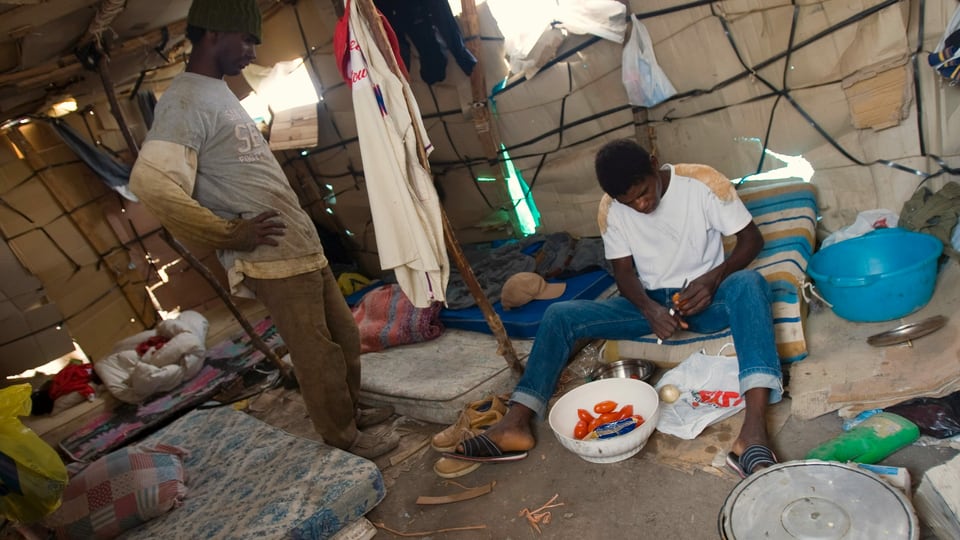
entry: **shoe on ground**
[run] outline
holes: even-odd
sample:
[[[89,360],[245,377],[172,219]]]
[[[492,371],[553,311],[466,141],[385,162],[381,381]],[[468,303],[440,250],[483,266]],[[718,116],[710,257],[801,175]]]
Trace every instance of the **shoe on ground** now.
[[[362,429],[380,424],[389,419],[395,412],[394,407],[390,406],[382,407],[358,408],[356,415],[356,422],[358,429]]]
[[[507,411],[505,403],[497,395],[488,399],[472,402],[466,406],[455,423],[435,435],[431,441],[431,447],[440,452],[451,452],[463,439],[473,437],[499,421]]]
[[[479,468],[482,463],[477,462],[473,462],[445,457],[441,457],[435,464],[433,468],[435,473],[442,478],[450,479],[464,476]]]
[[[373,434],[360,431],[354,443],[347,451],[357,456],[372,460],[390,452],[398,447],[400,438],[398,434],[391,432],[380,434]]]

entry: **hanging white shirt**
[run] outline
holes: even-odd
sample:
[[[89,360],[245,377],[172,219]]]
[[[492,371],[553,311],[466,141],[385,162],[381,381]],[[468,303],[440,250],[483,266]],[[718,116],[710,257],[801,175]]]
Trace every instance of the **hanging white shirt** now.
[[[449,262],[445,248],[439,200],[430,175],[419,163],[415,128],[421,133],[424,149],[428,154],[432,147],[427,139],[418,108],[407,82],[392,73],[386,60],[378,50],[368,23],[361,14],[356,2],[351,2],[349,19],[350,37],[350,75],[358,135],[381,267],[394,270],[400,287],[416,307],[426,308],[434,301],[445,302],[445,291],[449,277]],[[406,96],[410,96],[409,108]]]

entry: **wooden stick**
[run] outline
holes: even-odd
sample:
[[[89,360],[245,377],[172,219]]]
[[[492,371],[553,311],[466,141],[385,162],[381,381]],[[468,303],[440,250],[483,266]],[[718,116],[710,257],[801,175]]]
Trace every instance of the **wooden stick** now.
[[[518,373],[523,373],[523,368],[501,321],[479,283],[455,235],[444,209],[440,208],[445,243],[467,286],[484,316],[491,331],[498,341],[498,353],[504,357],[508,365]],[[382,24],[372,0],[354,0],[370,26],[380,54],[384,57],[394,75],[401,79],[405,77],[396,60]],[[420,165],[429,173],[430,167],[423,144],[423,137],[415,122],[413,125]],[[410,104],[414,97],[408,94],[408,89],[405,85],[404,90],[405,99],[411,118],[417,118]]]
[[[464,25],[466,37],[465,44],[468,50],[473,54],[477,61],[470,75],[472,104],[471,113],[477,135],[495,178],[495,183],[501,205],[505,206],[511,227],[511,235],[515,238],[522,238],[523,236],[515,208],[515,202],[510,194],[504,172],[504,163],[499,159],[500,151],[499,138],[496,134],[496,125],[493,121],[488,104],[487,87],[485,79],[479,21],[475,0],[461,0],[461,19]]]
[[[282,376],[288,380],[292,380],[291,372],[289,368],[263,341],[232,300],[228,292],[220,283],[210,270],[183,245],[170,234],[166,229],[162,229],[161,234],[164,240],[188,262],[208,283],[220,297],[250,338],[253,345],[278,367]]]
[[[420,537],[431,536],[440,533],[473,530],[482,530],[487,528],[486,525],[479,525],[459,527],[446,528],[429,531],[417,532],[410,532],[404,533],[386,526],[383,522],[372,522],[374,526],[401,537]]]
[[[57,191],[52,169],[43,157],[21,132],[21,125],[8,130],[7,135],[23,154],[28,165],[35,173],[40,183],[56,204],[59,210],[77,230],[87,246],[98,257],[105,261],[116,285],[120,288],[129,307],[144,328],[151,328],[156,321],[157,314],[147,299],[147,290],[142,287],[131,287],[129,275],[133,271],[127,266],[131,262],[128,251],[117,251],[116,256],[123,259],[122,264],[110,264],[113,250],[107,241],[99,237],[96,226],[86,219],[77,219],[83,215],[67,209],[72,205],[60,190]],[[55,247],[60,248],[58,244],[54,243]]]
[[[118,125],[132,157],[132,161],[135,161],[138,156],[138,148],[129,127],[124,118],[115,94],[113,82],[109,72],[109,68],[107,58],[104,52],[97,64],[97,69],[101,79],[102,84],[110,105],[110,110]]]
[[[419,496],[416,501],[416,504],[425,505],[430,505],[445,504],[473,499],[492,492],[495,481],[485,485],[467,489],[459,493],[441,496]]]

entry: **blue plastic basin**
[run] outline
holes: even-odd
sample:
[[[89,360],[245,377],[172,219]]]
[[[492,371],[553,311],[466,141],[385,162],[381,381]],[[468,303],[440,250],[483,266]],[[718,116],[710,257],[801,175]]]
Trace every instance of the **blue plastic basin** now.
[[[943,250],[943,243],[932,235],[896,228],[875,230],[863,236],[838,242],[814,254],[807,271],[814,280],[817,288],[838,316],[852,321],[875,322],[896,319],[918,310],[930,301],[936,281],[937,261]]]

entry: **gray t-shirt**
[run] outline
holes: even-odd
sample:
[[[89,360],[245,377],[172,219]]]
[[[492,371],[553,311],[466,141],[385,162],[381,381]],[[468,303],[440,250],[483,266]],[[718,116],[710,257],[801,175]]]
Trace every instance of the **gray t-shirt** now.
[[[220,217],[230,220],[240,217],[248,219],[268,210],[276,210],[287,227],[285,235],[279,238],[279,246],[261,245],[251,252],[225,251],[218,253],[225,268],[233,268],[236,258],[254,263],[302,258],[315,253],[323,259],[323,250],[315,226],[301,206],[282,169],[253,121],[223,80],[186,72],[176,77],[157,104],[153,126],[147,135],[147,141],[156,140],[171,142],[191,148],[198,153],[198,166],[193,198]]]

